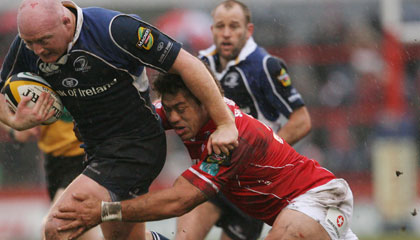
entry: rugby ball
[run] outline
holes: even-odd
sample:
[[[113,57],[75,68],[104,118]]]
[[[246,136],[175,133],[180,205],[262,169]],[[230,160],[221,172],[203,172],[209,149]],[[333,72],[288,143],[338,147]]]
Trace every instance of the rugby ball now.
[[[27,96],[31,96],[32,98],[28,105],[30,107],[34,106],[42,92],[48,92],[54,100],[54,104],[50,108],[55,112],[53,116],[42,124],[49,124],[53,123],[58,120],[61,116],[63,112],[64,107],[57,93],[53,91],[50,84],[41,77],[32,73],[28,72],[22,72],[13,75],[7,79],[1,91],[5,95],[6,101],[8,105],[12,112],[16,112],[18,104],[22,98]]]

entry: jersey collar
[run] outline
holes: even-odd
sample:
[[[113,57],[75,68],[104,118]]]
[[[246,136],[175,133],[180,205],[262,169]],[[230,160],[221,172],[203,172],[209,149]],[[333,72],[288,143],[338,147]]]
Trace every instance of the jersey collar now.
[[[220,73],[216,72],[216,65],[215,58],[219,56],[218,55],[216,51],[216,47],[217,46],[213,45],[207,49],[200,51],[199,50],[199,54],[208,58],[210,65],[210,67],[213,71],[218,79],[220,79],[220,77],[224,76],[228,69],[232,66],[238,65],[239,63],[243,61],[253,52],[254,52],[257,47],[257,45],[254,40],[252,36],[247,40],[247,41],[243,48],[241,50],[237,58],[228,62],[225,69],[221,72]]]
[[[67,7],[68,8],[73,8],[77,10],[77,14],[76,25],[75,33],[73,39],[68,45],[67,52],[71,52],[70,51],[78,39],[79,38],[83,23],[83,13],[81,8],[76,5],[73,1],[65,0],[63,1],[62,2],[63,6]]]

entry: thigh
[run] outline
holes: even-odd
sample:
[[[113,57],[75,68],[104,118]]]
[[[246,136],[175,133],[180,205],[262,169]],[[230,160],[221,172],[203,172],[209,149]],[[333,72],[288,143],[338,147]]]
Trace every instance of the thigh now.
[[[111,201],[108,191],[102,186],[97,183],[93,180],[88,177],[83,175],[79,175],[63,192],[54,202],[51,207],[47,215],[44,232],[46,239],[67,239],[69,233],[65,232],[57,232],[57,227],[63,225],[67,221],[58,219],[53,217],[58,210],[60,206],[70,206],[75,203],[75,201],[72,196],[73,193],[81,193],[93,195],[96,197],[105,201]]]
[[[303,213],[294,210],[288,209],[283,209],[280,213],[276,218],[271,230],[265,240],[287,240],[299,240],[331,240],[328,234],[322,226],[316,221],[312,218]]]
[[[220,216],[220,209],[212,203],[208,202],[204,202],[204,203],[196,207],[188,213],[182,216],[177,218],[177,227],[176,240],[197,240],[204,239],[213,226],[218,220]]]
[[[101,230],[99,226],[96,226],[83,234],[82,236],[77,239],[80,240],[94,240],[103,239],[103,236]],[[63,188],[59,188],[55,191],[56,193],[52,201],[52,203],[56,202],[59,197],[61,196],[65,189]]]
[[[57,199],[56,201],[52,206],[47,216],[46,231],[46,239],[67,239],[69,233],[56,232],[57,227],[64,224],[64,221],[52,217],[57,212],[59,207],[74,204],[74,201],[72,197],[72,193],[83,193],[92,195],[104,201],[111,201],[110,195],[107,189],[85,175],[80,175],[71,183]],[[109,222],[100,225],[105,239],[119,239],[123,240],[128,239],[143,240],[145,236],[144,235],[145,227],[144,223],[131,223],[113,222]]]

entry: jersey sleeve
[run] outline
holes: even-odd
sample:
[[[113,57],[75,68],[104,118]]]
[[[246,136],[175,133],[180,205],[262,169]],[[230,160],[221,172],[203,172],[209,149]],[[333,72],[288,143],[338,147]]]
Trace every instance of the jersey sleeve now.
[[[13,74],[26,71],[30,72],[37,73],[36,64],[35,65],[36,60],[36,56],[28,49],[26,47],[22,39],[18,35],[16,37],[11,45],[3,63],[0,74],[0,90],[3,86],[5,81]],[[31,58],[35,58],[31,60]]]
[[[130,15],[117,15],[112,21],[110,27],[110,33],[111,37],[118,47],[138,61],[142,64],[160,71],[167,72],[172,66],[181,48],[181,44],[177,42],[151,25]]]
[[[269,57],[266,62],[265,66],[267,70],[266,77],[268,81],[263,83],[263,90],[268,101],[272,103],[274,108],[278,109],[280,111],[285,108],[281,108],[282,105],[286,105],[289,110],[289,114],[294,110],[299,108],[305,105],[303,100],[301,96],[295,88],[293,87],[291,79],[288,72],[286,64],[280,59],[275,57]]]

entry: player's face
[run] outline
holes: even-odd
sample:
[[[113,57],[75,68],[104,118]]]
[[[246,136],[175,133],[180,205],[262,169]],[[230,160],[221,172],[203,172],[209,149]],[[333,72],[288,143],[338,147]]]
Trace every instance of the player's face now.
[[[223,6],[219,6],[214,12],[213,19],[213,24],[211,27],[213,38],[217,51],[220,56],[228,61],[236,58],[245,44],[248,39],[252,34],[253,29],[253,25],[250,23],[247,24],[244,14],[242,10],[238,5],[234,5],[231,9],[227,9]]]
[[[29,31],[25,31],[26,28],[20,31],[20,37],[24,40],[27,47],[40,57],[43,62],[52,63],[57,61],[67,50],[69,42],[69,28],[61,22],[53,25],[46,25],[48,24],[41,25],[36,29],[32,29]]]
[[[176,94],[164,94],[162,97],[162,104],[167,118],[170,124],[173,128],[175,130],[176,134],[180,136],[182,140],[189,140],[194,137],[195,137],[201,128],[209,119],[207,112],[203,105],[199,105],[193,98],[184,96],[183,92],[179,92]]]

